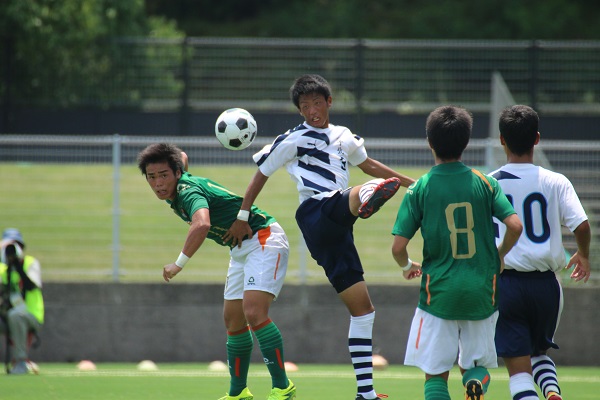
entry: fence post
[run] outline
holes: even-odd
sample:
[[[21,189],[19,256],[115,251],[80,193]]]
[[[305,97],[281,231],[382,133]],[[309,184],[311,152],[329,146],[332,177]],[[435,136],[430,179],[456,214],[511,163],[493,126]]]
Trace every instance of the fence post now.
[[[538,69],[538,54],[540,50],[540,44],[538,40],[532,40],[531,45],[529,48],[529,61],[530,75],[529,80],[530,103],[532,108],[537,110],[537,91]]]
[[[180,128],[179,126],[180,135],[185,136],[189,134],[189,120],[190,116],[189,103],[189,88],[190,84],[189,63],[189,37],[186,36],[182,43],[182,63],[181,68],[183,85],[181,95],[180,118]]]
[[[364,53],[365,45],[363,39],[358,39],[355,46],[356,50],[356,65],[355,95],[356,117],[356,132],[359,132],[359,135],[363,135],[364,113],[363,107],[364,85],[363,86],[364,78]]]
[[[4,59],[4,76],[2,77],[4,82],[4,96],[2,110],[2,117],[0,127],[0,132],[6,133],[10,133],[11,129],[10,118],[11,120],[11,87],[13,80],[12,75],[13,40],[12,36],[7,35],[2,38],[5,50],[2,56]]]
[[[112,236],[113,240],[112,245],[112,254],[113,258],[112,267],[112,278],[114,282],[119,282],[120,242],[120,178],[121,156],[121,138],[119,134],[114,134],[112,142],[113,179],[113,218]]]

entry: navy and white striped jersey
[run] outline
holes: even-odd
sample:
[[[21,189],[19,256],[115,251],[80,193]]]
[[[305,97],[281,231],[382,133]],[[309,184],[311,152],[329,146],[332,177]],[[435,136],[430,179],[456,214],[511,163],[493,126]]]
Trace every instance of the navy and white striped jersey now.
[[[329,196],[334,191],[346,189],[349,184],[349,166],[361,164],[367,159],[367,153],[362,138],[354,134],[346,127],[329,124],[328,128],[323,129],[315,128],[304,123],[275,138],[273,143],[266,146],[260,151],[252,156],[262,174],[270,176],[281,167],[285,166],[292,179],[296,183],[299,194],[300,203],[311,197],[321,198]]]
[[[523,224],[524,229],[517,243],[505,257],[506,268],[524,272],[533,271],[557,271],[565,267],[568,261],[563,248],[561,226],[565,226],[573,232],[583,222],[587,220],[587,216],[571,182],[563,175],[532,164],[509,163],[490,174],[498,180],[502,189],[517,213]],[[497,245],[504,234],[505,226],[499,222],[499,235],[496,239]]]

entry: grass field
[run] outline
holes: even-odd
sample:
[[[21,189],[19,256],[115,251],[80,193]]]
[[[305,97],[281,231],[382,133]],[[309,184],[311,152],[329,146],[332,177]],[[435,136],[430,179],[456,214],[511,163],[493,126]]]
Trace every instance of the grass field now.
[[[84,280],[107,281],[111,279],[113,256],[113,167],[106,164],[62,164],[0,163],[0,178],[5,188],[10,188],[0,199],[0,228],[17,226],[26,238],[28,252],[41,260],[45,281],[80,281]],[[187,232],[187,225],[172,213],[168,205],[156,198],[143,177],[133,164],[121,167],[119,211],[120,225],[120,280],[124,282],[139,281],[161,281],[161,266],[174,260],[179,253]],[[276,217],[288,234],[291,250],[287,282],[327,282],[322,271],[304,250],[294,216],[299,201],[295,186],[286,172],[281,170],[272,177],[257,200],[257,205]],[[391,276],[400,277],[391,255],[391,231],[397,210],[404,194],[402,190],[377,214],[367,221],[357,221],[354,234],[370,282],[388,282]],[[228,261],[228,250],[208,240],[190,263],[185,274],[178,282],[223,282]],[[233,191],[242,195],[256,167],[194,165],[192,161],[189,172],[216,180]],[[417,235],[411,245],[411,258],[421,260],[421,237]],[[357,168],[353,168],[351,175],[353,185],[370,179]],[[418,177],[426,170],[402,170],[406,175]]]
[[[0,229],[17,226],[24,235],[29,252],[42,262],[44,281],[111,281],[113,277],[113,218],[116,212],[113,208],[114,171],[109,164],[64,164],[0,163],[0,178],[5,189],[0,199]],[[162,282],[162,266],[174,260],[181,250],[188,226],[171,212],[166,204],[155,197],[144,178],[134,165],[124,165],[119,172],[119,282]],[[327,283],[321,268],[310,258],[303,244],[294,217],[298,202],[297,191],[286,171],[281,170],[271,177],[257,200],[257,205],[275,216],[287,232],[290,243],[290,259],[286,282],[291,283]],[[391,256],[391,231],[397,211],[405,192],[402,188],[379,212],[367,221],[358,221],[355,225],[355,241],[363,262],[368,282],[383,284],[406,284]],[[173,283],[223,283],[229,256],[226,249],[209,240],[191,260],[185,272]],[[208,165],[192,165],[189,170],[192,174],[210,177],[237,193],[242,194],[255,170],[254,166]],[[422,239],[419,231],[409,245],[409,253],[415,261],[422,261]],[[357,168],[352,168],[351,184],[356,186],[369,178]],[[425,173],[426,169],[398,169],[402,173],[416,178]]]
[[[99,364],[96,371],[82,372],[77,370],[75,364],[40,364],[40,375],[16,376],[0,376],[0,398],[4,400],[40,399],[49,400],[169,400],[215,400],[223,396],[228,389],[228,376],[226,372],[209,371],[206,364],[158,364],[158,371],[150,372],[137,371],[135,364]],[[298,388],[298,400],[354,400],[355,390],[355,379],[350,365],[311,365],[299,365],[298,371],[288,373]],[[387,370],[374,372],[377,392],[388,394],[390,400],[397,399],[410,400],[423,398],[423,374],[416,368],[400,366],[390,366]],[[565,368],[558,368],[564,399],[597,399],[600,392],[600,368]],[[263,364],[252,364],[249,380],[249,387],[257,400],[267,398],[270,387],[270,379]],[[492,382],[485,400],[510,399],[506,370],[500,368],[491,371]],[[463,399],[464,395],[458,369],[451,371],[449,390],[453,399]]]

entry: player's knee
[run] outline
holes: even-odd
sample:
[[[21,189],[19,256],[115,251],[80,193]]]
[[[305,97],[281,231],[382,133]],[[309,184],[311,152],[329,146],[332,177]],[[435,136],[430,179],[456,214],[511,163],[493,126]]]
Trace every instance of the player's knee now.
[[[235,332],[240,330],[249,324],[248,323],[243,314],[234,314],[236,315],[226,313],[224,316],[224,324],[227,331],[231,332]]]
[[[268,312],[262,310],[256,309],[250,309],[246,314],[246,319],[251,327],[255,327],[258,326],[263,323],[269,319],[268,314]]]
[[[227,322],[226,320],[225,327],[228,332],[236,332],[240,331],[248,326],[248,323],[245,321],[234,321],[236,322],[231,321]]]
[[[255,327],[263,323],[269,318],[268,315],[269,308],[268,304],[264,304],[261,302],[249,302],[244,304],[244,315],[246,320],[251,327]]]

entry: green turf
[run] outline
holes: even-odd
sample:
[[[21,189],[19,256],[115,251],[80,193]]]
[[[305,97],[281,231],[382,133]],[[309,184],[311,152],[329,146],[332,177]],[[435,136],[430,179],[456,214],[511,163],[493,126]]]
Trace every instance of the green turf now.
[[[0,178],[5,189],[0,199],[0,228],[12,226],[20,228],[27,242],[27,251],[41,260],[45,281],[80,281],[84,280],[111,281],[113,257],[112,251],[113,201],[113,167],[106,164],[62,164],[2,163],[0,167]],[[187,225],[172,213],[166,204],[158,200],[134,165],[127,165],[120,169],[120,280],[124,282],[141,281],[160,281],[162,265],[174,261],[181,249],[187,232]],[[323,272],[302,249],[299,232],[293,217],[299,201],[295,186],[286,172],[281,170],[271,177],[257,200],[257,205],[275,216],[287,232],[291,248],[288,282],[297,282],[303,279],[310,283],[326,283]],[[400,193],[388,202],[382,210],[367,221],[359,220],[355,226],[355,238],[369,281],[381,283],[403,281],[391,255],[391,229],[404,192],[402,188]],[[177,282],[223,282],[228,260],[228,250],[208,240],[186,267],[185,274],[178,277]],[[191,164],[190,173],[208,177],[220,183],[242,195],[256,167],[224,166],[198,166]],[[420,260],[422,241],[418,234],[409,247],[412,259]],[[351,174],[351,184],[359,184],[370,178],[354,167]],[[422,175],[426,170],[401,170],[404,174],[415,177]]]
[[[215,400],[223,396],[228,388],[228,376],[226,372],[210,372],[205,364],[158,364],[158,372],[139,372],[134,364],[98,364],[95,372],[79,372],[74,364],[40,364],[40,374],[24,376],[0,376],[0,399],[7,400],[38,399],[51,400],[146,400],[150,399],[205,400]],[[349,400],[355,397],[355,379],[350,365],[311,365],[300,364],[297,372],[290,372],[289,375],[298,388],[298,400]],[[423,373],[415,367],[391,366],[384,371],[375,371],[375,384],[378,392],[388,394],[390,399],[423,399]],[[600,392],[600,368],[583,368],[566,367],[557,369],[565,399],[597,399]],[[270,381],[264,365],[252,364],[249,385],[256,399],[266,399],[270,388]],[[492,380],[486,399],[510,399],[506,370],[500,368],[491,371]],[[464,395],[459,371],[455,368],[450,374],[449,389],[453,399],[462,399]]]

